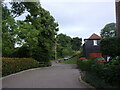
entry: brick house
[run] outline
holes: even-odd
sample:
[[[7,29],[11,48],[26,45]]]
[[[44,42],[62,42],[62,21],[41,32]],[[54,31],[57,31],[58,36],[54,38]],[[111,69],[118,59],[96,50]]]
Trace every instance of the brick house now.
[[[84,39],[83,50],[84,57],[88,58],[91,57],[102,57],[102,54],[100,50],[100,43],[101,37],[97,35],[95,33],[91,35],[88,39]]]

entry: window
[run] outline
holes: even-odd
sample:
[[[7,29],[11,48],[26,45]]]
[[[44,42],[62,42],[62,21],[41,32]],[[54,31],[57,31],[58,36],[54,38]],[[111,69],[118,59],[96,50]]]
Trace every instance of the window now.
[[[97,42],[97,40],[93,40],[93,44],[94,46],[98,45]]]

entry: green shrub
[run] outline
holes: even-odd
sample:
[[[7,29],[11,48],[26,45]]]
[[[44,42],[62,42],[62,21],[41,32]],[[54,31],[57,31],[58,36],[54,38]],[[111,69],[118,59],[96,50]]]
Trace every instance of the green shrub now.
[[[85,72],[90,73],[85,76],[86,77],[85,79],[89,82],[93,83],[94,84],[94,82],[92,82],[96,80],[92,80],[91,81],[91,76],[92,78],[99,77],[98,81],[102,81],[100,83],[104,85],[106,85],[103,83],[107,83],[107,84],[112,86],[119,87],[120,89],[119,83],[120,85],[120,64],[119,60],[113,60],[108,63],[97,62],[96,60],[81,60],[77,62],[78,67],[83,71],[87,71]],[[99,87],[104,87],[106,86],[101,86]],[[98,86],[100,85],[94,85],[97,86]],[[91,74],[93,75],[88,75]],[[97,82],[95,83],[97,84]]]
[[[102,88],[113,88],[113,87],[106,83],[104,79],[102,79],[95,74],[93,73],[87,72],[84,76],[84,80],[88,83],[89,83],[96,88],[97,88],[97,90],[101,89],[102,90],[104,89]]]
[[[105,64],[101,63],[95,62],[97,63],[92,64],[90,68],[91,70],[91,72],[95,74],[101,78],[102,78],[102,75],[104,72],[103,73],[104,65]]]
[[[104,78],[106,82],[112,84],[110,85],[115,85],[119,86],[120,80],[120,69],[119,65],[115,65],[111,64],[106,67],[104,69],[103,78],[104,76],[103,80]]]
[[[4,76],[15,73],[21,71],[32,68],[40,67],[40,64],[35,60],[31,58],[3,58],[2,61],[2,76]]]
[[[89,60],[85,59],[87,60],[79,60],[77,61],[78,67],[79,68],[84,71],[90,71],[91,70],[91,66],[96,63],[96,61],[91,59]]]

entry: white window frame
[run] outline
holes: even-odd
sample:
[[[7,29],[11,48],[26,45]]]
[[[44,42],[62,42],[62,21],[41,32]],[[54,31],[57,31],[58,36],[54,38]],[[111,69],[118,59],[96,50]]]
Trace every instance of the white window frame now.
[[[93,40],[93,45],[96,46],[98,45],[97,41],[98,42],[97,40]]]

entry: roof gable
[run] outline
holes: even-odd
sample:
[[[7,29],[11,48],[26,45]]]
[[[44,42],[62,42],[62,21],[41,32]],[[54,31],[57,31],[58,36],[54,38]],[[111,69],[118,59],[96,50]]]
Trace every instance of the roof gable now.
[[[94,33],[95,34],[93,34],[87,39],[101,39],[101,37]]]

